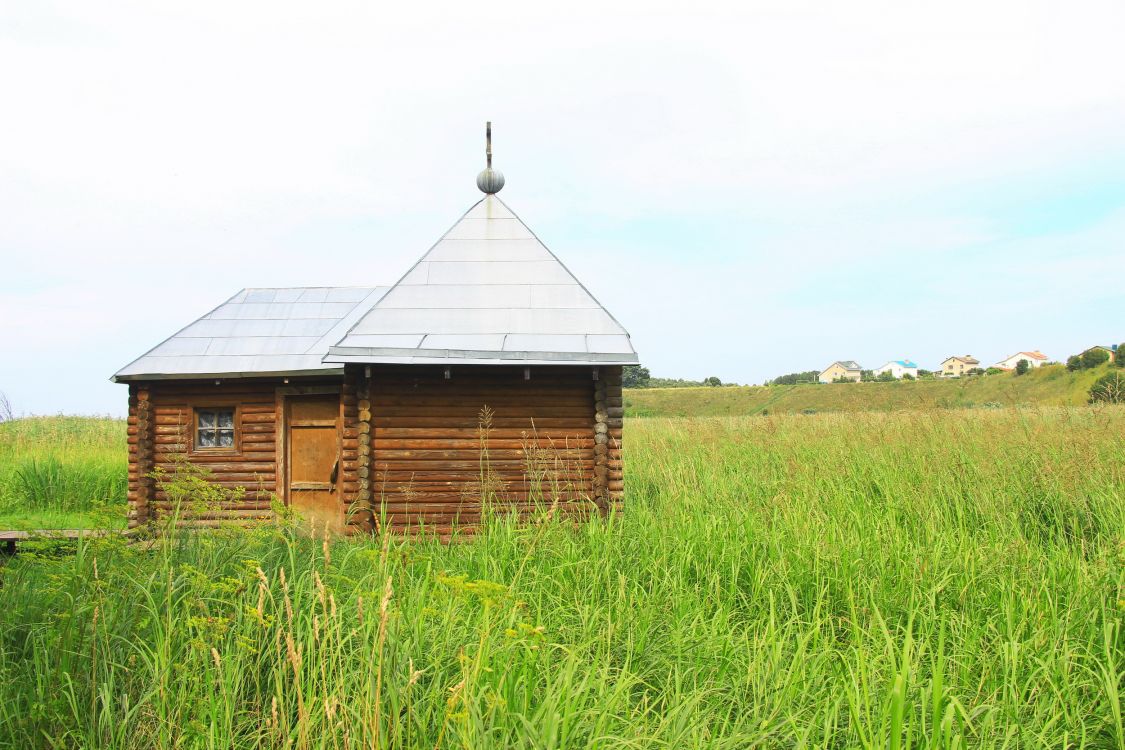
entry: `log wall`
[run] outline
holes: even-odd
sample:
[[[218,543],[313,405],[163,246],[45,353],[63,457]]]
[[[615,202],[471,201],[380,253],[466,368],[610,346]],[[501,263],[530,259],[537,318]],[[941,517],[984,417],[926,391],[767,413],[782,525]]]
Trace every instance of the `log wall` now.
[[[129,480],[130,526],[140,525],[172,510],[173,504],[160,482],[150,477],[155,470],[171,476],[184,463],[207,469],[210,483],[230,492],[228,497],[205,508],[180,508],[193,524],[204,525],[246,521],[269,517],[275,493],[282,494],[279,482],[280,449],[277,428],[281,421],[281,403],[277,394],[283,379],[254,379],[159,381],[130,384],[129,451]],[[236,409],[235,447],[228,450],[198,450],[193,447],[194,408],[229,406]],[[339,379],[302,382],[314,386],[339,386]],[[344,466],[344,483],[348,484],[348,468]],[[347,432],[347,417],[345,413],[345,437]]]
[[[378,517],[398,530],[413,530],[423,525],[439,533],[448,533],[454,527],[471,527],[481,521],[482,497],[499,510],[525,511],[540,504],[568,503],[588,505],[595,500],[595,383],[591,367],[530,367],[527,380],[523,366],[451,367],[449,380],[441,366],[372,366],[370,380],[365,383],[369,397],[360,401],[362,415],[370,418],[370,502]]]
[[[441,534],[480,523],[483,498],[498,509],[525,511],[537,506],[596,507],[604,511],[620,507],[623,490],[621,367],[524,366],[452,367],[448,380],[441,366],[348,365],[344,379],[317,379],[284,386],[282,379],[163,381],[129,384],[129,525],[138,526],[172,510],[172,501],[151,475],[157,469],[171,474],[183,462],[207,468],[213,483],[228,490],[245,488],[240,499],[228,499],[192,516],[193,522],[208,525],[269,517],[274,496],[284,497],[283,401],[279,393],[339,387],[342,419],[340,479],[341,502],[349,533],[370,531],[384,521],[397,530],[417,530],[421,525]],[[230,451],[200,451],[193,448],[193,408],[236,406],[236,446]]]

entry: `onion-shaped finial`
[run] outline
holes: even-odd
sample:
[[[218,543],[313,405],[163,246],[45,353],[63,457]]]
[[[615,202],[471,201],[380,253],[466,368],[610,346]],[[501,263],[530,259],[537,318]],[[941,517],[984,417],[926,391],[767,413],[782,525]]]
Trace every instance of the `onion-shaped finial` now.
[[[502,173],[498,170],[493,169],[489,167],[479,173],[476,178],[476,184],[479,190],[487,194],[493,194],[498,192],[504,187],[505,179]]]

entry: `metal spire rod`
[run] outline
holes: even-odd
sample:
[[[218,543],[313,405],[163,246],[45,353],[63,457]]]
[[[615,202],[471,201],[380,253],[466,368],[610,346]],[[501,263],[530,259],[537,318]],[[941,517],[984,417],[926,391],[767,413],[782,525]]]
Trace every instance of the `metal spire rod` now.
[[[491,121],[486,121],[486,148],[487,168],[491,169],[492,165],[492,154],[491,131]]]

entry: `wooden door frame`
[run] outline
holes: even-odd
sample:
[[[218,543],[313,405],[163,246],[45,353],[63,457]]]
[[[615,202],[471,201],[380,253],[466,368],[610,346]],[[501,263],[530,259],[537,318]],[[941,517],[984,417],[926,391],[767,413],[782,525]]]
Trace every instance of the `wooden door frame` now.
[[[293,397],[337,395],[337,434],[338,444],[342,445],[344,417],[341,385],[310,385],[308,386],[283,386],[276,388],[275,401],[275,421],[278,426],[275,444],[276,475],[278,479],[278,496],[286,507],[291,507],[288,449],[289,416],[287,399]],[[343,472],[341,467],[341,474],[339,497],[342,512],[343,505],[342,476]]]

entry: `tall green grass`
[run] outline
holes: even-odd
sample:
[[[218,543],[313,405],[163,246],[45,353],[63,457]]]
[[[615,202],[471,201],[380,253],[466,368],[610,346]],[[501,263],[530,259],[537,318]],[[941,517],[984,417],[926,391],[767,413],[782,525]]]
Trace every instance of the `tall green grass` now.
[[[547,512],[525,524],[498,518],[470,540],[449,545],[392,538],[330,542],[302,537],[284,526],[161,537],[147,547],[111,540],[81,545],[73,557],[21,556],[2,571],[0,591],[0,742],[12,747],[581,748],[1122,748],[1125,603],[1125,409],[1076,409],[688,420],[631,420],[627,425],[627,509],[622,516],[577,523]]]
[[[0,525],[26,525],[25,522],[46,520],[63,525],[84,525],[85,520],[104,518],[108,522],[118,515],[123,520],[126,495],[126,464],[125,421],[117,419],[78,417],[33,417],[0,424]]]

